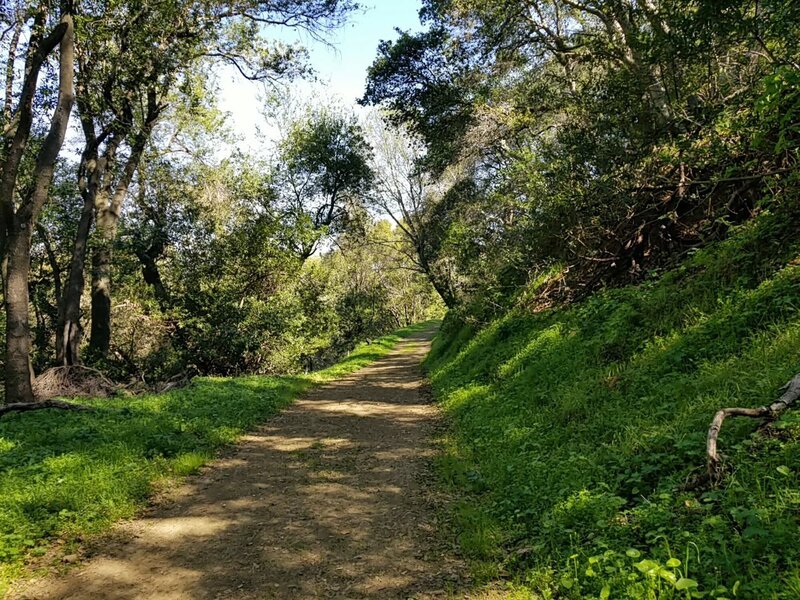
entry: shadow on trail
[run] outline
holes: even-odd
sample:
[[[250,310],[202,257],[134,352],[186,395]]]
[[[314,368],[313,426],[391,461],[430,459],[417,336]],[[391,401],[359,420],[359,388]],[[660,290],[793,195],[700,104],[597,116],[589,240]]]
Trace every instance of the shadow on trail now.
[[[437,414],[420,393],[421,379],[419,363],[431,335],[424,333],[411,337],[392,354],[361,371],[310,393],[254,434],[247,436],[237,452],[191,481],[173,503],[154,509],[150,515],[135,523],[128,540],[110,544],[80,570],[30,589],[26,598],[160,599],[369,598],[425,598],[451,586],[459,569],[458,562],[446,556],[436,538],[436,525],[422,485],[433,448],[430,440]]]

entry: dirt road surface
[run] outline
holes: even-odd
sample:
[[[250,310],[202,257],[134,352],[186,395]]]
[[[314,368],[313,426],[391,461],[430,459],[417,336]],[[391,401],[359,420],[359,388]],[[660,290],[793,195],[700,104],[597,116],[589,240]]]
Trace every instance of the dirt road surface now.
[[[436,510],[430,501],[430,460],[435,451],[433,439],[439,416],[424,391],[420,362],[428,348],[431,330],[402,341],[388,356],[338,382],[315,389],[247,438],[228,457],[219,459],[137,520],[121,525],[93,555],[62,576],[53,575],[30,583],[13,597],[31,600],[173,600],[303,598],[446,598],[457,586],[462,567],[449,551],[436,525]]]

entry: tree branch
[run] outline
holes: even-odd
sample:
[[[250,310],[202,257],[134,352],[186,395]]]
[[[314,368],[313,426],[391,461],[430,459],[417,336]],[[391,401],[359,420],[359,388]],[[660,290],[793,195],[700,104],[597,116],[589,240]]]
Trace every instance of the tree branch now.
[[[779,399],[772,404],[754,408],[743,408],[737,407],[721,409],[715,415],[708,432],[707,441],[707,465],[708,475],[711,481],[719,480],[721,460],[717,448],[718,437],[724,421],[728,417],[742,416],[752,418],[765,418],[771,420],[777,419],[784,411],[793,406],[800,396],[800,374],[797,374],[782,388],[784,392]]]

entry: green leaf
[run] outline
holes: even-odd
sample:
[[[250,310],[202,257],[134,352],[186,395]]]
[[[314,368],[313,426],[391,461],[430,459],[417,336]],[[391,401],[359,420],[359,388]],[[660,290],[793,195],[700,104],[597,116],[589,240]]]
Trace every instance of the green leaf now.
[[[638,550],[631,548],[626,551],[626,555],[632,558],[638,558],[641,554]]]
[[[600,600],[609,600],[610,596],[610,587],[609,585],[605,585],[602,589],[600,595]]]
[[[681,561],[679,559],[675,558],[671,558],[666,562],[666,566],[670,568],[676,568],[680,566],[681,565]]]
[[[658,571],[658,575],[663,579],[669,582],[669,583],[676,584],[676,577],[674,573],[662,567]]]
[[[785,476],[789,476],[793,473],[792,472],[787,466],[783,465],[776,467],[777,471],[781,474]]]
[[[658,563],[652,560],[643,560],[633,565],[641,572],[647,574],[653,574],[660,566]]]
[[[698,587],[698,583],[695,580],[687,578],[680,578],[675,584],[675,589],[682,591],[687,590]]]

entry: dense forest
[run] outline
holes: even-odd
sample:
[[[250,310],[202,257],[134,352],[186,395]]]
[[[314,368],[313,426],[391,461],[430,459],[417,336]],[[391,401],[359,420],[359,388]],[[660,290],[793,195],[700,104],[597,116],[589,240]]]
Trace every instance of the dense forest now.
[[[377,47],[359,112],[321,99],[299,101],[281,89],[310,72],[303,47],[276,41],[278,30],[299,30],[323,40],[362,8],[349,0],[165,0],[161,1],[5,0],[0,11],[0,49],[5,60],[0,190],[5,404],[27,410],[53,398],[157,391],[202,376],[287,375],[317,371],[338,361],[360,343],[447,313],[426,363],[434,394],[451,424],[437,471],[458,499],[451,522],[477,584],[495,585],[520,598],[795,598],[800,596],[799,422],[785,404],[728,421],[717,439],[724,455],[706,455],[706,436],[714,414],[723,408],[769,406],[800,369],[800,244],[796,234],[800,221],[800,2],[780,0],[423,0],[418,32],[404,31]],[[263,112],[278,133],[260,156],[220,152],[233,136],[218,105],[215,68],[270,85]],[[12,535],[17,517],[0,515],[0,526]],[[6,555],[23,561],[24,547]]]

